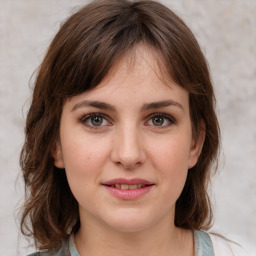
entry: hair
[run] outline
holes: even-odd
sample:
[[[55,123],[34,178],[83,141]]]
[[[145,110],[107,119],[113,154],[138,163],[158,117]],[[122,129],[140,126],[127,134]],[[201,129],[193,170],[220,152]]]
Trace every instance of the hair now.
[[[24,235],[33,237],[36,247],[41,250],[51,250],[60,244],[69,235],[71,228],[73,233],[79,229],[80,224],[78,210],[78,204],[69,187],[65,173],[54,166],[54,160],[52,154],[52,148],[59,136],[60,119],[64,100],[96,87],[108,73],[119,58],[139,43],[143,43],[157,50],[164,62],[165,67],[171,79],[189,92],[189,104],[193,133],[195,137],[204,129],[206,134],[202,152],[196,165],[189,170],[185,186],[176,203],[175,226],[187,229],[209,229],[212,221],[212,209],[207,190],[213,169],[213,163],[217,162],[219,143],[219,128],[215,110],[215,98],[208,67],[207,62],[192,32],[176,14],[160,3],[153,1],[104,0],[95,1],[81,9],[72,15],[63,23],[50,45],[46,55],[39,68],[35,82],[31,105],[27,115],[25,131],[25,139],[20,158],[20,162],[25,183],[26,198],[22,209],[21,222],[21,230]]]

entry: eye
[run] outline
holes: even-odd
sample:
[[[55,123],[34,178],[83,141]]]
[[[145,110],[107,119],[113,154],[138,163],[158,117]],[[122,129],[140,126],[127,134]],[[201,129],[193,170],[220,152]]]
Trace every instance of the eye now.
[[[176,123],[175,119],[169,115],[162,113],[151,114],[149,121],[147,121],[146,125],[151,126],[159,127],[160,128],[167,127],[171,125]]]
[[[94,113],[83,116],[80,120],[81,122],[88,127],[93,128],[99,128],[101,127],[110,125],[109,121],[107,120],[105,116],[99,113]]]

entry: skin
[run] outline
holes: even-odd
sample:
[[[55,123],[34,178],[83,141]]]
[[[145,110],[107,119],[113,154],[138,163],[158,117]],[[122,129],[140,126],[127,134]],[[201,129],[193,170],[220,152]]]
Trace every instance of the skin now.
[[[78,202],[81,224],[81,228],[75,236],[75,242],[80,255],[190,255],[194,255],[192,232],[175,227],[174,222],[175,204],[184,186],[189,169],[195,165],[200,154],[204,139],[204,134],[200,134],[197,140],[193,139],[189,109],[189,93],[166,76],[164,80],[159,77],[160,72],[155,61],[157,53],[145,45],[141,44],[118,60],[109,73],[96,88],[71,98],[64,103],[60,126],[60,137],[53,150],[56,167],[65,169],[71,190]],[[101,184],[114,178],[143,178],[154,184],[151,190],[140,198],[133,200],[123,200],[115,197]],[[152,105],[152,103],[168,101],[168,104]],[[91,101],[104,103],[91,105]]]

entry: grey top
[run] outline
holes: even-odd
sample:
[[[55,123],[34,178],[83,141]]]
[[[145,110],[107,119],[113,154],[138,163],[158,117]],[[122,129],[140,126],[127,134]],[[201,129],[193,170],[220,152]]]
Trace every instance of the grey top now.
[[[209,234],[205,233],[207,232],[199,231],[194,231],[194,242],[195,252],[195,256],[215,256],[214,251],[211,239],[210,238]]]
[[[211,240],[209,236],[206,232],[200,231],[194,231],[194,238],[195,252],[195,256],[215,256],[214,252],[213,247]],[[74,237],[75,236],[71,235],[68,240],[64,241],[61,247],[54,252],[50,253],[36,253],[28,255],[29,256],[80,256],[76,248],[74,241]]]

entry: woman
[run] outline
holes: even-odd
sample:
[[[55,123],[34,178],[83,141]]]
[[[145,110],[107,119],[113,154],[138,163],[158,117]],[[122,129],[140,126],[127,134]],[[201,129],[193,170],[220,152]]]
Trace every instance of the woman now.
[[[215,98],[206,61],[193,34],[180,18],[164,6],[154,1],[142,1],[113,0],[93,2],[70,17],[61,27],[51,44],[38,72],[31,104],[26,123],[26,139],[21,155],[21,162],[27,195],[21,222],[22,233],[32,236],[39,251],[36,255],[193,255],[229,255],[232,251],[232,245],[217,237],[202,231],[210,228],[212,220],[212,211],[207,188],[217,158],[219,143],[219,128],[214,109]],[[221,245],[221,254],[217,253]]]

